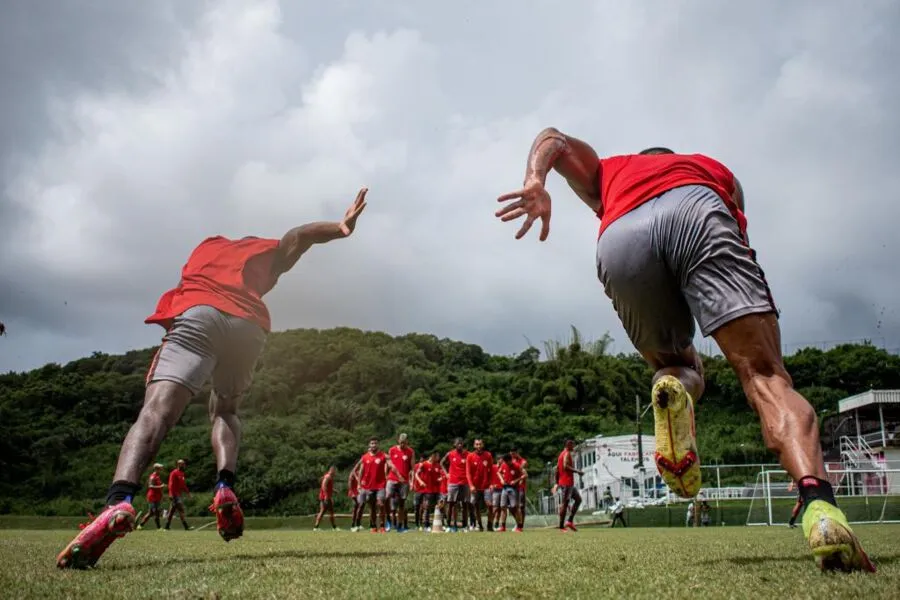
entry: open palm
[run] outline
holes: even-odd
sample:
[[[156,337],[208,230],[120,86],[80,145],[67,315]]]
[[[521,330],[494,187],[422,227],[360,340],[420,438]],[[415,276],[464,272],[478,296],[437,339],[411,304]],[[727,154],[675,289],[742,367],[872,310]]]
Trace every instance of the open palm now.
[[[347,210],[339,226],[341,231],[345,236],[349,236],[354,231],[357,220],[367,205],[365,200],[368,189],[364,187],[360,189],[353,204]]]
[[[541,182],[537,181],[526,182],[524,187],[516,191],[501,195],[497,201],[502,202],[517,199],[496,212],[495,216],[500,217],[502,222],[508,222],[526,215],[526,219],[516,234],[516,239],[521,239],[531,228],[535,220],[540,219],[541,223],[540,241],[545,241],[549,235],[551,212],[551,198]]]

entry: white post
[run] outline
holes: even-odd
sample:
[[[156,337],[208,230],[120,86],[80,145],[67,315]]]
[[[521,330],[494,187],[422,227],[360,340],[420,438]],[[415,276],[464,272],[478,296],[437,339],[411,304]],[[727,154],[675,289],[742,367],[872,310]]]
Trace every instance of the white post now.
[[[883,409],[881,404],[878,404],[879,416],[881,432],[882,444],[882,448],[886,448],[887,445],[886,440],[885,425],[883,415]]]
[[[768,525],[773,525],[772,506],[771,490],[770,481],[770,471],[764,471],[768,514]]]
[[[720,524],[724,526],[724,522],[721,518],[720,504],[721,490],[721,485],[720,468],[717,463],[716,470],[717,488],[716,501],[717,515],[719,516]]]

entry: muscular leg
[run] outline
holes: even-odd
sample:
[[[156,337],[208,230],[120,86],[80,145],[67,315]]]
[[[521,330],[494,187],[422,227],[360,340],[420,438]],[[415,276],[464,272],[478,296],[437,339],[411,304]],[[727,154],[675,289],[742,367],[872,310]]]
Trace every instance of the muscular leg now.
[[[569,522],[573,522],[576,514],[581,505],[582,501],[580,494],[577,489],[573,488],[573,503],[570,511]]]
[[[326,506],[324,502],[320,501],[320,508],[316,516],[314,523],[314,529],[317,529],[326,510]]]
[[[242,431],[242,424],[237,415],[238,398],[231,396],[223,396],[214,391],[210,394],[209,415],[212,424],[211,439],[213,451],[216,458],[217,467],[218,471],[226,470],[235,473]]]
[[[155,457],[163,440],[170,429],[177,423],[194,394],[186,387],[173,381],[154,381],[146,388],[144,404],[136,421],[130,429],[122,445],[113,482],[127,482],[137,485],[143,472]]]
[[[704,373],[701,358],[693,345],[690,345],[679,353],[665,353],[642,351],[642,355],[651,367],[656,370],[652,380],[652,384],[656,383],[660,378],[667,375],[672,376],[679,380],[696,403],[705,391]]]
[[[559,529],[565,529],[565,519],[569,502],[569,488],[565,488],[565,490],[563,493],[558,512],[559,520]]]
[[[793,381],[784,366],[780,348],[780,331],[775,314],[750,314],[735,320],[714,331],[713,336],[737,375],[750,404],[760,417],[763,438],[767,448],[776,454],[785,470],[796,481],[809,476],[824,480],[826,475],[819,437],[818,424],[814,409],[806,399],[793,389]]]

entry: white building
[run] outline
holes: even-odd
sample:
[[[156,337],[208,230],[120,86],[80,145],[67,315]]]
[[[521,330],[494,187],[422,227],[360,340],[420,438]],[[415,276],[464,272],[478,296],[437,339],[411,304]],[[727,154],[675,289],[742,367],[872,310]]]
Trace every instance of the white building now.
[[[618,497],[626,503],[635,498],[651,499],[665,497],[668,491],[659,475],[654,461],[655,437],[651,435],[642,435],[641,440],[643,459],[643,469],[638,469],[638,436],[633,434],[608,437],[600,435],[585,441],[575,448],[574,457],[576,468],[584,471],[583,477],[576,476],[576,482],[583,499],[582,509],[596,510],[602,507],[604,492],[609,487],[613,497]]]

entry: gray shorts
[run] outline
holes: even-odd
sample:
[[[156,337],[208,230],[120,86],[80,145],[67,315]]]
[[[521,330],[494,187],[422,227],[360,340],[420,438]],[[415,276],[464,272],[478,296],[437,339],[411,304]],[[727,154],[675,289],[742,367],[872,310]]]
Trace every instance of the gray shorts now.
[[[409,485],[408,483],[393,481],[388,481],[386,485],[386,495],[391,501],[392,510],[398,508],[400,501],[405,501],[408,495],[409,489]]]
[[[364,505],[370,501],[373,497],[379,503],[383,503],[385,496],[385,488],[374,490],[359,489],[358,504]]]
[[[180,496],[172,496],[174,497],[170,497],[170,503],[172,507],[184,507],[184,502],[182,497]]]
[[[494,507],[500,507],[501,494],[502,488],[495,488],[490,491],[490,495],[491,499],[489,504]]]
[[[216,401],[238,401],[248,390],[252,381],[256,362],[264,347],[267,335],[263,329],[254,323],[224,313],[210,306],[201,305],[190,308],[175,318],[172,326],[166,333],[147,374],[146,383],[163,380],[176,382],[186,387],[196,395],[212,377],[213,390],[211,405]]]
[[[469,489],[467,485],[463,484],[456,485],[450,484],[448,488],[447,500],[452,503],[461,502],[467,502],[469,495]]]
[[[706,186],[690,185],[673,189],[643,204],[613,222],[602,234],[597,245],[597,263],[598,275],[632,343],[640,352],[678,353],[691,345],[695,332],[694,318],[699,324],[702,335],[708,336],[721,326],[747,314],[777,312],[763,272],[755,259],[755,255],[741,235],[736,221],[718,195]]]
[[[519,493],[517,489],[510,487],[505,487],[501,490],[500,499],[500,508],[516,508],[518,505],[518,499]]]
[[[158,502],[149,502],[148,512],[151,513],[159,513],[160,511],[160,503]]]
[[[490,490],[478,490],[476,489],[474,493],[470,493],[470,501],[472,505],[478,508],[482,508],[489,502]]]

